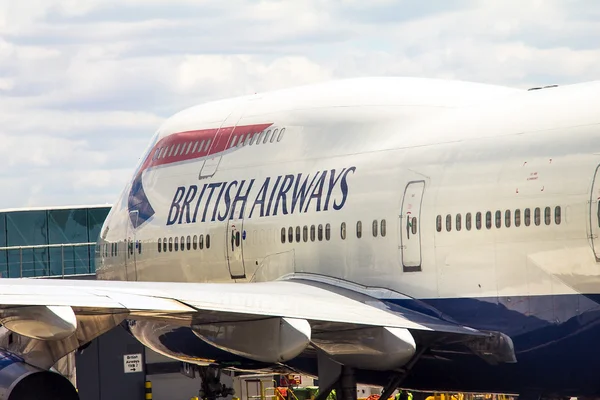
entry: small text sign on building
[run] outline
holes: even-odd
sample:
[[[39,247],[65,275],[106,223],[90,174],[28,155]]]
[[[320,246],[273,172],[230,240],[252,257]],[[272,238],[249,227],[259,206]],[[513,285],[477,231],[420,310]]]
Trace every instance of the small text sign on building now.
[[[142,372],[142,354],[138,353],[139,354],[127,354],[123,356],[124,362],[124,372],[129,373]]]

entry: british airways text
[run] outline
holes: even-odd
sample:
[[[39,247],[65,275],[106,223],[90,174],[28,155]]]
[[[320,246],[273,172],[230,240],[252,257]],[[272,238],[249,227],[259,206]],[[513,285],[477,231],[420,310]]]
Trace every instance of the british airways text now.
[[[355,166],[347,168],[319,171],[314,174],[291,174],[265,178],[261,182],[254,179],[225,182],[216,182],[199,185],[181,186],[177,188],[170,207],[166,225],[212,221],[224,221],[230,219],[243,219],[283,215],[313,211],[317,212],[342,209],[347,201],[348,193],[348,175],[357,171]]]

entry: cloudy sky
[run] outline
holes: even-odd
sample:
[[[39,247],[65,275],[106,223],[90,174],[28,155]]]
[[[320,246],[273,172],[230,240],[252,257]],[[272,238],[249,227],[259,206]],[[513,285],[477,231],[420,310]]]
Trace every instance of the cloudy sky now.
[[[166,117],[183,108],[203,101],[337,78],[364,76],[417,76],[467,80],[526,88],[541,84],[562,84],[600,79],[600,3],[596,1],[478,0],[401,1],[377,0],[0,0],[0,188],[0,208],[33,206],[113,203],[155,130]]]

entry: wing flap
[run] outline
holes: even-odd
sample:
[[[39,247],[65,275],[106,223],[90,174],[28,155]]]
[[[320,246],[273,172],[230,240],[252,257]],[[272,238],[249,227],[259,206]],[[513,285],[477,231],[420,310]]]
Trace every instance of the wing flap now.
[[[5,308],[26,305],[67,305],[77,309],[119,309],[128,311],[132,320],[139,316],[148,317],[154,315],[158,318],[185,313],[193,314],[193,324],[237,321],[268,317],[284,317],[308,320],[316,330],[328,331],[341,329],[351,326],[383,326],[433,332],[437,331],[478,336],[481,332],[400,307],[391,308],[385,303],[369,296],[327,285],[317,285],[304,281],[284,281],[253,283],[178,283],[51,280],[9,278],[0,280],[0,307]]]

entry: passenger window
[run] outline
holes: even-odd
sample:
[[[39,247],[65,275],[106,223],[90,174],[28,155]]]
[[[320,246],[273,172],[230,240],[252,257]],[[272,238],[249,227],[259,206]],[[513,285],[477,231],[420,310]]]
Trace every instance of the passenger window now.
[[[281,229],[281,243],[285,243],[286,235],[286,228],[284,227],[282,228]]]
[[[238,137],[237,136],[233,136],[232,140],[229,147],[230,147],[230,148],[235,146],[236,142]]]
[[[356,225],[356,234],[357,238],[361,238],[362,236],[362,222],[360,221],[358,221]]]
[[[524,222],[525,226],[530,226],[531,218],[531,212],[529,208],[526,208],[525,210],[524,217],[525,221]]]
[[[193,142],[189,142],[188,146],[187,147],[186,155],[190,153],[192,146]]]
[[[288,230],[288,241],[289,243],[293,243],[293,237],[294,239],[293,231],[293,227],[289,227]]]
[[[266,144],[268,141],[269,137],[271,133],[271,130],[268,130],[265,135],[263,142],[263,144]]]
[[[185,237],[183,236],[181,236],[181,251],[184,251],[185,249]]]
[[[252,134],[250,132],[246,137],[244,142],[244,146],[247,145],[251,144],[250,143],[251,138]]]
[[[384,237],[386,236],[386,221],[384,218],[382,221],[381,219],[380,228],[381,236]]]
[[[472,226],[472,217],[471,213],[467,213],[465,217],[465,226],[468,231],[470,231]]]
[[[303,241],[306,242],[308,241],[308,226],[305,225],[303,228]]]
[[[175,237],[174,242],[174,251],[178,251],[179,246],[178,245],[179,243],[178,242],[179,238],[177,237]]]
[[[312,242],[314,242],[316,238],[316,229],[315,225],[311,225],[310,232],[310,238]]]
[[[541,223],[541,211],[539,207],[536,207],[534,213],[534,221],[536,226],[539,226]]]
[[[328,242],[330,240],[331,234],[331,228],[329,223],[327,223],[325,227],[325,238]]]
[[[411,230],[412,234],[416,234],[417,232],[417,218],[415,217],[413,217],[411,223]]]
[[[508,229],[511,225],[511,212],[510,210],[506,210],[505,213],[505,225]]]
[[[546,207],[545,210],[545,223],[546,225],[550,225],[551,223],[551,211],[550,207]]]
[[[166,252],[167,250],[167,238],[165,238],[167,237],[163,238],[163,252]]]
[[[277,139],[278,142],[281,141],[284,135],[286,129],[284,128],[282,128],[279,133],[279,135]]]
[[[555,224],[560,225],[561,221],[561,208],[560,206],[556,206],[555,209]]]
[[[520,227],[521,223],[521,213],[520,209],[516,209],[514,213],[514,217],[515,227]]]
[[[255,140],[256,139],[258,134],[253,134],[255,135],[249,134],[252,136],[249,142],[249,145],[253,145]]]
[[[377,220],[374,220],[372,223],[372,233],[374,237],[377,237],[378,231],[378,224]]]
[[[257,140],[255,144],[258,145],[262,141],[263,137],[264,136],[266,132],[264,130],[260,132],[258,136]]]
[[[169,157],[171,157],[173,153],[173,152],[175,149],[175,145],[172,145],[170,148],[170,150],[168,156]]]
[[[181,144],[178,144],[174,153],[174,156],[177,156],[180,149]]]
[[[169,239],[169,251],[172,252],[173,250],[173,239],[171,236]]]
[[[278,129],[275,129],[273,132],[270,142],[271,143],[273,143],[276,138],[278,131]]]
[[[199,148],[198,146],[197,152],[203,152],[205,143],[205,140],[202,140],[200,143]]]
[[[239,231],[236,231],[235,236],[235,246],[238,247],[240,246],[241,240],[241,235]]]
[[[436,228],[437,232],[441,232],[442,228],[442,219],[441,215],[438,215],[436,218]]]
[[[207,234],[206,237],[206,248],[209,249],[210,247],[210,234]]]
[[[237,144],[237,147],[239,147],[243,146],[244,142],[244,140],[245,134],[241,134],[239,137],[239,140]]]
[[[204,247],[204,236],[205,235],[201,234],[199,236],[199,248],[201,251]]]
[[[159,237],[158,242],[158,252],[160,253],[162,250],[162,241]]]
[[[298,225],[296,228],[296,242],[300,242],[301,240],[301,233],[300,228]]]
[[[346,223],[344,222],[342,222],[340,227],[340,231],[341,239],[344,240],[345,240],[346,236]]]
[[[491,217],[491,213],[492,212],[488,211],[486,213],[486,227],[487,229],[491,229],[492,225]]]
[[[501,228],[502,224],[502,214],[500,210],[497,210],[495,213],[495,222],[496,228]]]
[[[138,241],[138,254],[141,254],[142,252],[142,242],[140,241]]]
[[[188,234],[187,239],[187,250],[191,250],[191,238]]]
[[[461,231],[462,227],[462,218],[460,213],[456,215],[456,229],[457,231]]]
[[[193,237],[193,250],[197,250],[198,244],[198,237],[199,236],[195,235]]]
[[[446,219],[446,231],[449,232],[451,231],[451,229],[452,223],[451,225],[452,220],[452,216],[449,214],[447,214]]]
[[[208,151],[210,144],[212,139],[210,139],[206,141],[206,144],[204,150],[205,152]],[[207,241],[207,249],[208,247],[208,239]],[[207,234],[207,240],[208,238],[209,234],[208,236]]]
[[[200,142],[198,141],[197,140],[194,144],[194,145],[191,152],[193,153],[197,151],[196,150]]]
[[[476,215],[476,229],[479,230],[482,228],[482,216],[481,212],[477,212]]]
[[[324,225],[320,224],[318,226],[318,240],[321,241],[323,240],[323,226]]]

